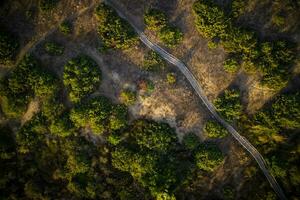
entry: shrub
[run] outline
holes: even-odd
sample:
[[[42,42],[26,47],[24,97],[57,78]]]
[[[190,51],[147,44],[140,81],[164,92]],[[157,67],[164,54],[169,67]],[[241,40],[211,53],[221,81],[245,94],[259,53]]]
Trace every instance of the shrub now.
[[[176,83],[176,77],[175,73],[168,73],[167,76],[167,83],[172,84]]]
[[[144,20],[145,24],[149,30],[151,30],[155,31],[159,30],[167,25],[167,18],[165,14],[161,11],[156,9],[148,9],[144,16]]]
[[[45,51],[51,55],[58,56],[58,55],[62,55],[64,51],[64,47],[58,44],[59,43],[51,42],[46,42],[44,45],[44,47]]]
[[[216,99],[214,102],[214,104],[217,110],[226,120],[231,121],[239,119],[241,115],[242,107],[240,100],[240,94],[238,91],[234,90],[225,90],[224,94]]]
[[[64,67],[63,81],[65,86],[68,87],[70,100],[74,102],[78,102],[80,99],[93,92],[94,92],[99,85],[101,81],[101,71],[98,66],[92,59],[87,56],[83,55],[82,55],[70,60]]]
[[[102,3],[97,7],[96,11],[96,15],[98,19],[99,26],[98,29],[98,33],[105,47],[110,48],[122,49],[126,49],[136,44],[137,42],[137,36],[134,30],[129,23],[120,17],[118,15],[112,8],[108,6],[103,3]]]
[[[60,0],[41,0],[40,3],[40,7],[42,11],[48,11],[54,9],[59,1]]]
[[[3,64],[11,64],[16,54],[19,47],[19,43],[15,36],[14,37],[11,33],[0,30],[0,63]]]
[[[223,154],[222,153],[216,145],[212,143],[207,143],[199,146],[199,148],[195,155],[196,163],[196,164],[198,168],[207,172],[211,172],[215,170],[217,166],[219,166],[222,162],[224,158]]]
[[[224,67],[225,71],[232,73],[234,73],[238,71],[239,67],[239,65],[237,61],[235,61],[237,60],[233,58],[229,58],[225,60],[224,63]]]
[[[66,35],[71,34],[72,30],[72,24],[69,22],[67,21],[62,22],[59,26],[59,31],[64,34]]]
[[[214,121],[209,121],[205,124],[204,131],[208,137],[213,138],[221,138],[225,137],[229,134],[227,130],[222,126],[218,123]]]
[[[144,60],[143,68],[148,71],[153,71],[151,72],[158,71],[160,69],[164,69],[166,65],[166,63],[160,55],[154,51],[150,51],[145,55]]]
[[[183,34],[180,30],[179,28],[172,26],[168,25],[170,26],[166,26],[159,31],[158,36],[161,41],[169,47],[173,47],[181,42],[183,38]]]
[[[120,97],[121,101],[126,105],[131,105],[135,103],[136,99],[136,92],[129,90],[125,90],[121,92]]]

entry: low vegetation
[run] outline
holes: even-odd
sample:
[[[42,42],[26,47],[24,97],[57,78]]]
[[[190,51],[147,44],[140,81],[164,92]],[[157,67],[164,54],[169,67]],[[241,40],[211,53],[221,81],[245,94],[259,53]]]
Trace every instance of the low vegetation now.
[[[64,84],[68,89],[70,100],[75,103],[80,101],[80,99],[95,91],[98,86],[100,85],[101,79],[101,71],[99,67],[92,59],[87,56],[83,55],[81,55],[77,57],[72,59],[64,66],[64,70],[63,79]]]
[[[159,54],[154,51],[149,51],[144,57],[143,69],[148,70],[146,71],[157,72],[163,70],[166,66],[166,62],[164,60]]]
[[[176,83],[177,79],[175,73],[168,73],[166,79],[167,79],[167,83],[169,84],[173,84]]]
[[[97,8],[95,13],[97,17],[99,26],[98,27],[98,33],[102,41],[105,48],[127,49],[127,48],[131,47],[136,44],[137,44],[137,36],[134,30],[127,21],[118,16],[117,12],[107,5],[103,3],[101,3]]]
[[[47,42],[44,44],[44,48],[47,53],[51,55],[56,56],[62,55],[64,51],[64,47],[61,45],[57,43],[53,42]]]
[[[18,39],[9,32],[1,30],[0,33],[0,64],[11,64],[13,61],[17,53],[19,46],[19,44]]]
[[[59,31],[64,34],[67,35],[71,34],[72,30],[72,24],[70,22],[66,21],[62,22],[59,26]]]
[[[55,8],[59,2],[61,0],[41,0],[40,3],[40,9],[43,11],[49,11]]]
[[[225,137],[229,135],[229,132],[222,126],[218,123],[214,121],[208,121],[205,125],[204,129],[204,133],[210,138],[221,138]]]

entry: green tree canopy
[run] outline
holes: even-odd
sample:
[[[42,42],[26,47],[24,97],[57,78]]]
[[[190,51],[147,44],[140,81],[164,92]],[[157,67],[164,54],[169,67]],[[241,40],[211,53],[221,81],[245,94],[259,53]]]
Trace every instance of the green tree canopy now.
[[[70,60],[64,67],[63,81],[65,86],[68,88],[69,92],[70,100],[74,102],[79,102],[80,99],[95,91],[96,89],[99,85],[101,81],[101,71],[98,66],[92,59],[87,56],[82,55]]]
[[[100,3],[96,10],[96,15],[98,19],[99,26],[98,27],[98,33],[103,43],[106,48],[110,48],[125,49],[130,47],[136,44],[137,42],[137,36],[134,30],[129,23],[120,17],[118,16],[117,12],[107,5],[103,3]]]

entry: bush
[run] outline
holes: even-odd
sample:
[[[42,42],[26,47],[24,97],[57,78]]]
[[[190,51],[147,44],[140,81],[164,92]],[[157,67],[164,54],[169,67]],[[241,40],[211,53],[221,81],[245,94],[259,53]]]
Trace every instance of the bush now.
[[[45,51],[51,55],[57,56],[62,55],[64,51],[64,47],[58,44],[59,43],[51,42],[46,42],[44,45],[44,47]]]
[[[167,25],[167,18],[165,14],[161,11],[156,9],[148,9],[144,16],[144,20],[145,24],[149,30],[151,30],[156,31],[161,29]]]
[[[214,104],[218,112],[227,120],[231,122],[231,121],[239,119],[241,115],[242,110],[242,106],[240,100],[240,94],[238,91],[234,90],[225,90],[224,94],[216,99],[214,102]]]
[[[176,77],[175,73],[168,73],[167,76],[167,83],[172,84],[176,83],[177,79],[176,81]]]
[[[19,43],[15,36],[14,37],[11,33],[0,30],[0,63],[3,64],[11,64],[12,60],[13,61],[15,56],[16,56],[18,48],[19,48]]]
[[[229,133],[225,128],[218,123],[214,121],[209,121],[205,124],[204,131],[205,133],[208,137],[213,138],[221,138],[226,137]]]
[[[157,53],[154,51],[150,51],[145,55],[144,60],[143,68],[146,69],[144,70],[155,72],[160,70],[158,69],[164,69],[166,67],[166,63],[162,57]]]
[[[101,71],[98,66],[92,59],[87,56],[83,55],[82,55],[70,60],[64,67],[63,81],[65,86],[68,87],[70,100],[74,102],[78,102],[80,99],[93,92],[94,92],[99,85],[101,81]]]
[[[136,92],[129,90],[125,90],[121,92],[120,96],[120,100],[126,105],[133,105],[135,102],[137,97],[136,96]]]
[[[219,166],[222,162],[224,158],[223,154],[222,153],[216,145],[212,143],[207,143],[199,146],[199,148],[195,155],[196,163],[196,164],[198,168],[207,172],[211,172],[215,170],[217,166]]]
[[[158,36],[161,41],[169,47],[173,47],[181,42],[183,38],[183,34],[180,30],[179,28],[175,27],[169,25],[164,27],[159,31]]]
[[[41,0],[40,3],[40,7],[42,11],[49,11],[55,8],[57,4],[59,1],[60,0]]]
[[[108,6],[103,3],[102,3],[97,7],[96,11],[96,15],[98,19],[99,26],[98,29],[98,33],[105,47],[110,48],[122,49],[126,49],[136,44],[137,42],[137,36],[134,30],[129,23],[120,17],[118,15],[112,8]]]
[[[224,67],[225,71],[232,73],[234,73],[238,71],[239,67],[239,65],[237,61],[235,61],[237,60],[233,58],[229,58],[225,60],[224,63]]]
[[[65,21],[59,25],[59,31],[64,34],[67,35],[71,33],[72,31],[72,24],[70,22],[66,21]]]

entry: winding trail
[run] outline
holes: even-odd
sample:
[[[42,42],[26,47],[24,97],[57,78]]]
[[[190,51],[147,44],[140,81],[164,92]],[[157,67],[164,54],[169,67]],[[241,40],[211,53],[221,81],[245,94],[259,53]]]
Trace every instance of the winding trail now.
[[[156,44],[150,41],[145,34],[141,31],[130,21],[123,14],[115,3],[111,1],[107,0],[107,3],[111,5],[118,13],[122,17],[128,21],[138,34],[140,40],[148,47],[159,54],[167,61],[171,63],[177,67],[183,74],[189,82],[199,97],[215,119],[226,128],[237,141],[249,152],[256,161],[262,171],[266,177],[271,186],[280,199],[285,200],[287,199],[280,186],[277,182],[275,178],[269,171],[266,163],[263,157],[251,143],[247,139],[242,136],[227,122],[222,118],[220,116],[213,105],[208,99],[205,94],[204,91],[194,76],[189,70],[187,66],[180,60]]]
[[[46,32],[37,37],[36,39],[27,43],[22,49],[17,57],[15,64],[16,65],[18,65],[25,55],[32,52],[35,48],[37,46],[43,41],[44,41],[45,38],[53,33],[58,30],[58,26],[64,21],[71,21],[82,15],[91,9],[96,5],[96,2],[95,2],[84,8],[67,17],[62,19]]]

